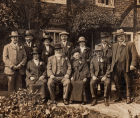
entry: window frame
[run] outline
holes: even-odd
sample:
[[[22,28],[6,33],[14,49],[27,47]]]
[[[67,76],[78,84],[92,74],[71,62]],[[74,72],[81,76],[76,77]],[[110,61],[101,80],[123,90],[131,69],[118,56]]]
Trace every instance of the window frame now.
[[[140,5],[140,0],[137,0],[137,5]]]
[[[95,0],[95,4],[98,6],[102,7],[115,8],[115,0],[111,0],[113,4],[114,5],[108,5],[101,3],[99,3],[99,0]]]

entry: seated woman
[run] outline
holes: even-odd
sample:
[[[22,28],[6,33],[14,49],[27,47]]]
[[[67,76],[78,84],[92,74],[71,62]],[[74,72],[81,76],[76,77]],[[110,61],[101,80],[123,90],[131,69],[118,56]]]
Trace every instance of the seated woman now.
[[[76,51],[76,53],[75,51],[73,55],[74,59],[72,61],[72,65],[73,73],[71,79],[72,89],[70,99],[70,103],[74,102],[72,101],[77,101],[82,102],[83,105],[86,104],[86,101],[85,88],[88,76],[89,76],[89,70],[87,62],[80,58],[80,52]]]
[[[41,96],[42,100],[45,101],[46,97],[46,84],[47,80],[46,79],[45,64],[44,62],[40,61],[40,57],[39,59],[40,54],[38,50],[38,48],[33,48],[33,59],[31,60],[27,63],[26,74],[26,82],[27,86],[31,92],[33,92],[38,91],[38,92]]]

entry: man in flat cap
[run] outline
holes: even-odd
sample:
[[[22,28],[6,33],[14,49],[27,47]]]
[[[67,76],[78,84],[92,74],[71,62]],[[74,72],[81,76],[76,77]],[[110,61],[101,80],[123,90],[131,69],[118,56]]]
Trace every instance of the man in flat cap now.
[[[67,32],[61,32],[60,35],[61,41],[62,53],[67,57],[70,59],[71,55],[72,47],[73,49],[73,44],[72,43],[68,41],[68,37],[69,33]]]
[[[130,71],[134,70],[136,69],[137,61],[137,53],[136,48],[133,42],[126,42],[126,34],[125,34],[123,29],[119,29],[115,34],[117,37],[117,43],[114,44],[112,48],[113,55],[112,56],[111,72],[113,72],[114,79],[117,91],[117,99],[113,101],[115,101],[116,102],[121,100],[122,99],[121,96],[122,98],[121,91],[121,83],[123,78],[125,79],[126,87],[126,98],[127,96],[126,102],[127,104],[131,103],[131,84]]]
[[[48,58],[53,55],[54,55],[54,48],[51,44],[51,42],[54,40],[50,37],[51,36],[45,33],[43,33],[43,45],[44,43],[41,56],[42,59],[45,63],[47,66]]]
[[[55,98],[55,84],[57,84],[62,83],[63,85],[63,96],[64,104],[66,105],[70,104],[68,102],[68,95],[70,87],[70,78],[69,80],[71,73],[71,65],[69,59],[64,56],[63,57],[61,44],[55,44],[55,54],[53,56],[49,57],[47,67],[47,74],[49,78],[48,81],[48,87],[50,94],[51,99],[53,103],[56,103]]]
[[[26,61],[27,60],[26,53],[24,47],[20,44],[18,38],[19,40],[19,35],[17,31],[12,31],[10,37],[11,41],[12,42],[4,46],[3,55],[3,61],[5,65],[5,67],[4,71],[7,76],[8,80],[8,91],[11,92],[16,91],[20,88],[22,88],[22,77],[24,73],[25,75],[24,65],[25,67]]]
[[[106,106],[109,106],[108,99],[109,95],[110,81],[110,63],[108,63],[108,61],[104,58],[103,53],[102,45],[95,45],[95,54],[91,60],[90,65],[90,75],[91,73],[90,87],[92,98],[92,103],[91,105],[93,106],[97,104],[97,95],[96,91],[97,93],[98,84],[102,83],[103,85],[104,83],[104,101]]]

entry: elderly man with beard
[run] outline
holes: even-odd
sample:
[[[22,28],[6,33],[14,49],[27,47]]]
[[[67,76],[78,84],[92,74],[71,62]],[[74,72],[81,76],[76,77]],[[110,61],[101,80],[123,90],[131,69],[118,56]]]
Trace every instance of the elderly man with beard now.
[[[63,57],[61,44],[55,44],[55,54],[53,56],[49,57],[47,67],[47,74],[49,78],[48,81],[48,87],[50,94],[51,99],[53,104],[56,104],[55,97],[55,85],[61,83],[63,84],[63,96],[64,104],[66,105],[70,104],[68,102],[68,95],[70,87],[70,80],[69,80],[71,72],[71,65],[68,59],[69,58]]]
[[[117,37],[117,43],[114,44],[112,48],[112,53],[113,53],[112,57],[111,72],[113,72],[113,75],[117,91],[117,99],[114,100],[114,102],[120,101],[122,99],[121,96],[121,83],[123,78],[125,79],[126,87],[126,98],[127,96],[126,102],[127,104],[131,103],[131,91],[130,93],[131,84],[130,71],[134,70],[135,68],[136,70],[137,58],[137,52],[135,46],[133,42],[126,42],[126,35],[123,30],[124,29],[119,29],[115,34]]]

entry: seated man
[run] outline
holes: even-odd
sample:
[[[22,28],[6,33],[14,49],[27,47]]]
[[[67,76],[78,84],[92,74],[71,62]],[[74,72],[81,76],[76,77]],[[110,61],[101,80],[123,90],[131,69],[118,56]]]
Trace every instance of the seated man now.
[[[108,100],[107,98],[109,97],[108,93],[109,95],[110,87],[110,76],[109,72],[110,68],[110,62],[106,59],[103,58],[103,54],[101,45],[96,45],[95,48],[95,55],[91,60],[90,64],[90,68],[91,78],[92,76],[90,83],[90,87],[92,98],[93,100],[91,105],[93,106],[97,104],[97,94],[96,96],[97,88],[98,84],[103,82],[104,84],[104,101],[106,106],[109,106]]]
[[[52,103],[56,104],[55,99],[55,84],[57,84],[62,83],[63,85],[63,94],[64,104],[66,105],[70,104],[68,102],[68,95],[70,86],[70,82],[69,78],[71,73],[71,66],[69,61],[68,58],[61,56],[63,55],[62,52],[61,44],[56,44],[55,47],[55,55],[50,57],[49,56],[47,67],[47,73],[49,78],[48,81],[48,87],[50,94],[50,98],[51,96]]]
[[[72,102],[73,101],[80,101],[81,103],[81,100],[83,105],[85,104],[87,100],[86,97],[85,88],[87,81],[88,76],[89,78],[89,68],[87,62],[83,59],[80,58],[80,52],[76,51],[73,55],[74,59],[72,62],[72,66],[73,72],[71,79],[72,88],[70,100],[71,104]]]
[[[46,78],[45,63],[41,61],[40,61],[38,48],[34,47],[36,48],[33,48],[33,59],[31,60],[27,63],[26,74],[26,83],[28,88],[29,86],[29,90],[32,92],[36,92],[34,91],[39,90],[39,94],[40,94],[44,102],[46,98],[46,84],[47,80],[44,78]]]

